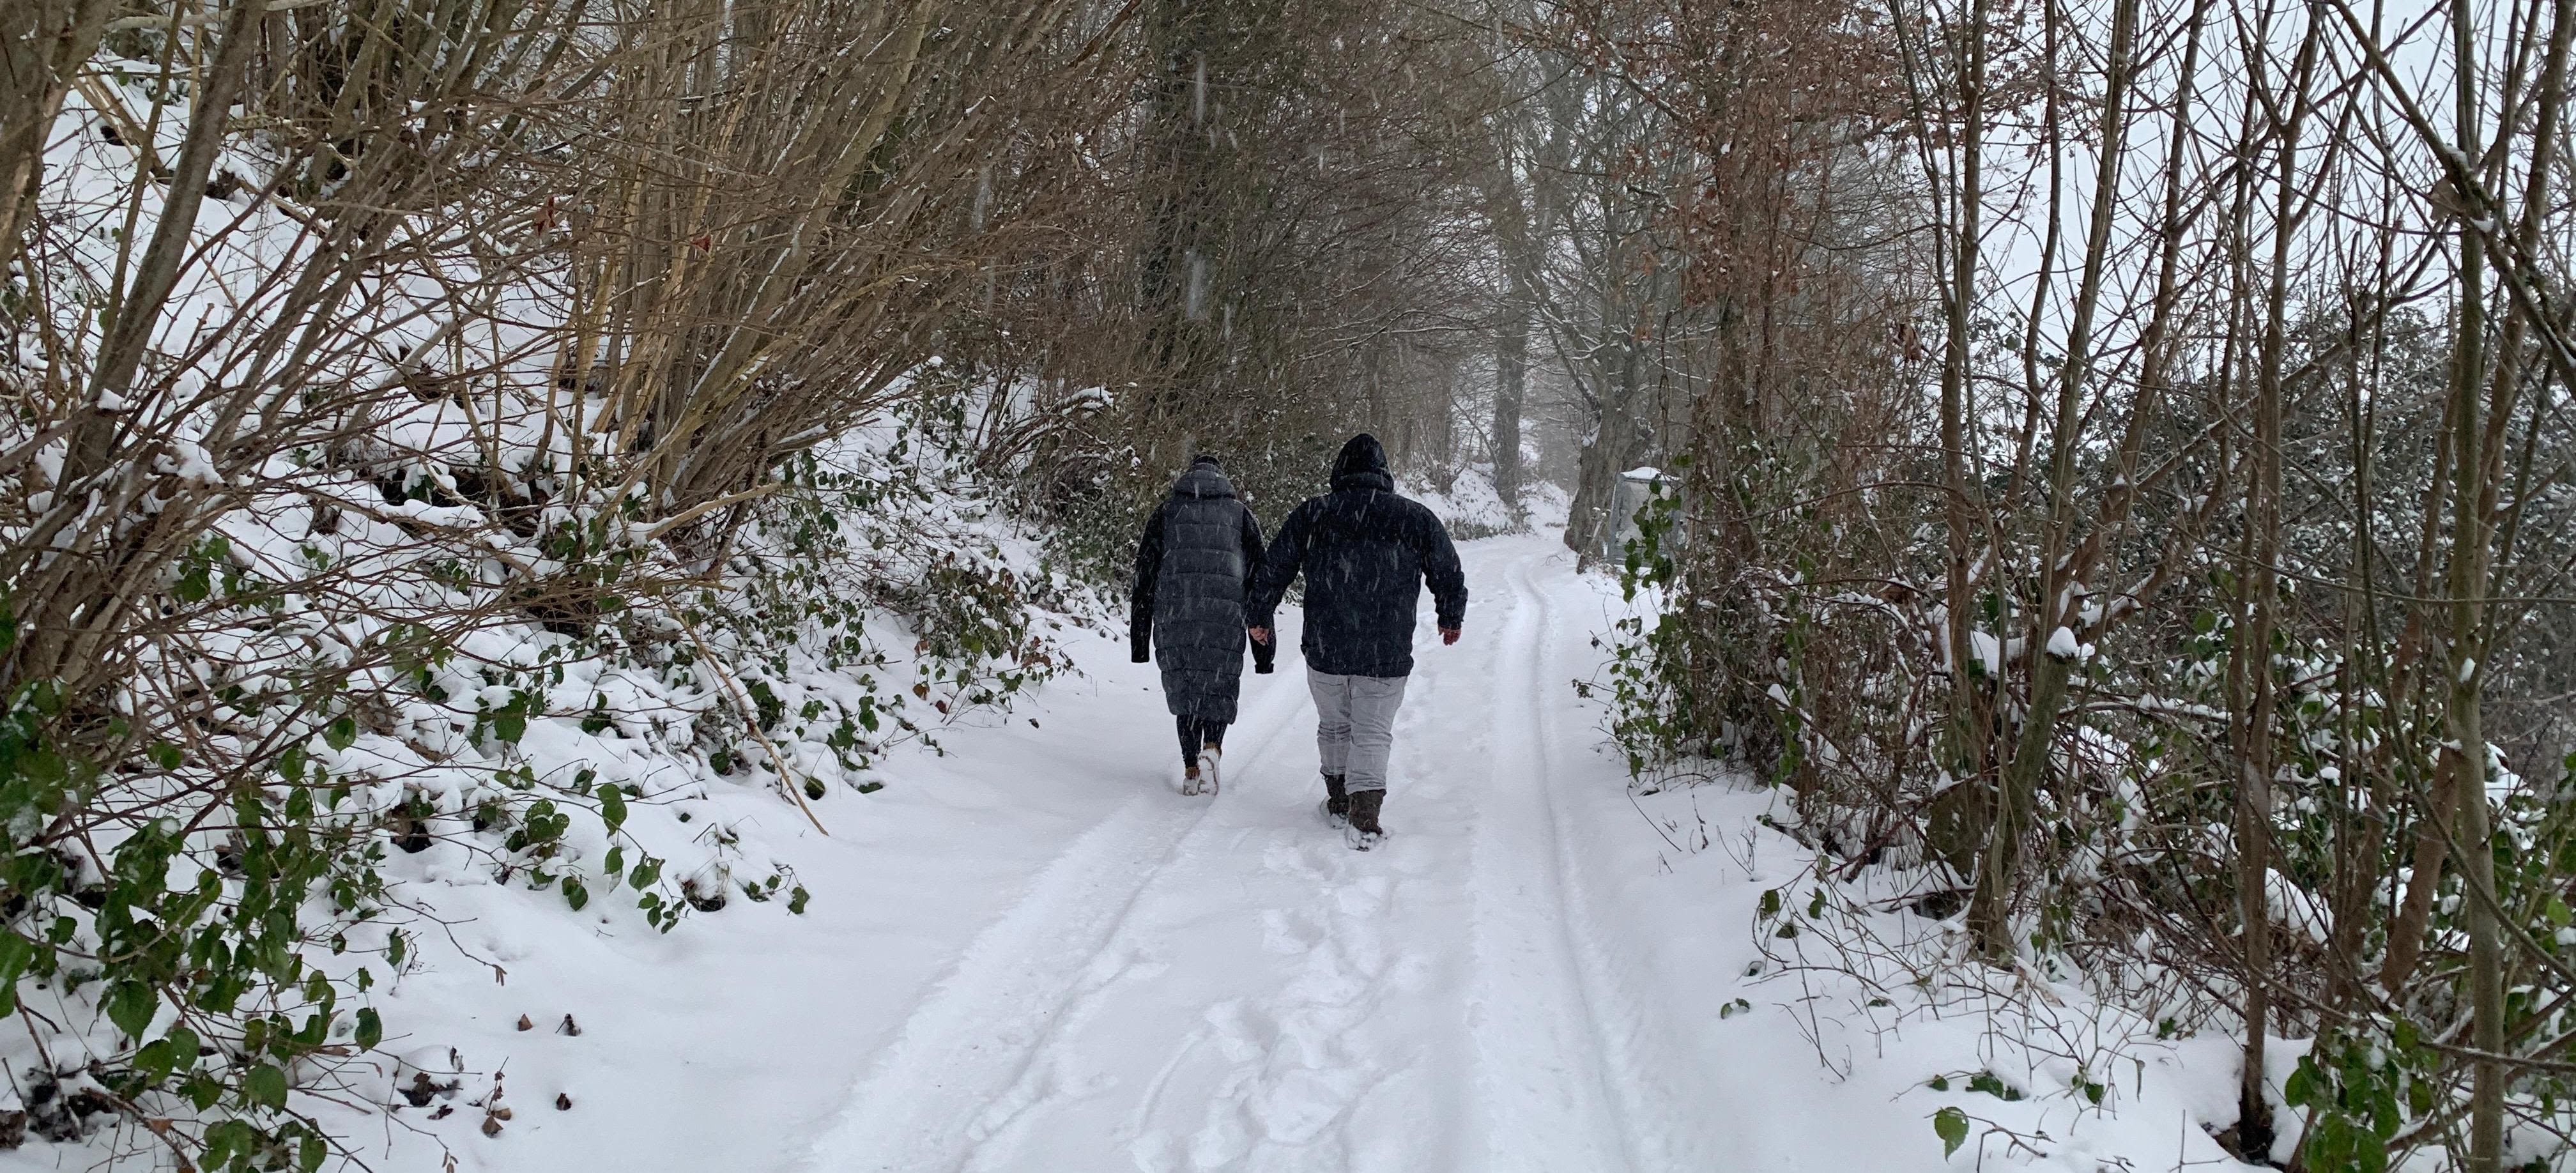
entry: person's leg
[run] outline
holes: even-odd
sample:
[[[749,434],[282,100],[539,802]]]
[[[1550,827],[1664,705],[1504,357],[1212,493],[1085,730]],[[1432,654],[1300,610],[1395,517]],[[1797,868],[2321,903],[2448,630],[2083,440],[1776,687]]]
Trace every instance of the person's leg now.
[[[1353,677],[1321,673],[1310,668],[1308,678],[1317,713],[1317,740],[1321,772],[1329,778],[1345,775],[1351,746],[1351,686]]]
[[[1203,740],[1200,722],[1192,716],[1182,715],[1175,719],[1184,770],[1195,770],[1199,760]]]
[[[1347,768],[1344,786],[1352,793],[1385,789],[1395,718],[1401,705],[1408,681],[1408,677],[1352,677],[1349,691]]]
[[[1221,784],[1222,764],[1222,740],[1226,725],[1222,722],[1200,718],[1197,725],[1204,747],[1199,759],[1204,782],[1211,793],[1215,792]]]
[[[1395,716],[1401,704],[1408,678],[1402,677],[1380,678],[1354,677],[1351,706],[1351,743],[1347,784],[1349,791],[1348,829],[1352,846],[1365,851],[1374,846],[1383,834],[1379,819],[1385,795]]]

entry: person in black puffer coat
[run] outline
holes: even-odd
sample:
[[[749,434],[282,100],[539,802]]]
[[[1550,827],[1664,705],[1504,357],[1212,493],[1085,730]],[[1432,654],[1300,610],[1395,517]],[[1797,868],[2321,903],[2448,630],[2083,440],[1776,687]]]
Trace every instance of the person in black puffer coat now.
[[[1333,465],[1329,493],[1303,502],[1282,524],[1252,591],[1249,610],[1255,649],[1269,645],[1272,616],[1292,581],[1305,574],[1305,623],[1301,646],[1319,713],[1318,744],[1327,791],[1326,816],[1348,828],[1353,846],[1367,850],[1383,836],[1377,817],[1383,801],[1395,717],[1414,663],[1412,649],[1416,607],[1422,585],[1429,584],[1443,643],[1457,642],[1468,597],[1461,563],[1445,527],[1428,508],[1395,494],[1383,446],[1373,437],[1362,433],[1346,443]]]
[[[1146,525],[1138,551],[1131,597],[1131,649],[1134,662],[1156,661],[1169,710],[1175,716],[1185,773],[1184,794],[1215,790],[1224,730],[1236,720],[1246,633],[1246,594],[1264,562],[1261,528],[1212,457],[1201,455],[1179,479]],[[1271,672],[1270,648],[1255,647],[1256,671]]]

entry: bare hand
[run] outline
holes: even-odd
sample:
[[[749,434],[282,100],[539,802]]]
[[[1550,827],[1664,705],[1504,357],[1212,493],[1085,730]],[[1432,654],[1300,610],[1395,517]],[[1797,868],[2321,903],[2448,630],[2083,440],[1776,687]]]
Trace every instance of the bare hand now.
[[[1258,626],[1248,628],[1248,635],[1252,641],[1266,645],[1271,642],[1271,633],[1269,628]]]
[[[1444,627],[1440,629],[1443,645],[1455,645],[1461,637],[1461,629],[1457,627]]]

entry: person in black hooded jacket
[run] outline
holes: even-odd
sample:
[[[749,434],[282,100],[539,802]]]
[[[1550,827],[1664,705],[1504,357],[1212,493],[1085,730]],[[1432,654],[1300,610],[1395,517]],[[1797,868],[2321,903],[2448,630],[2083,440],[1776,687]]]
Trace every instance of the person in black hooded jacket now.
[[[1184,768],[1183,794],[1194,796],[1216,788],[1224,730],[1236,720],[1246,631],[1246,596],[1265,559],[1260,526],[1212,457],[1202,455],[1178,479],[1146,525],[1137,556],[1131,596],[1131,651],[1134,662],[1157,662],[1168,707],[1176,721]],[[1257,672],[1271,672],[1271,650],[1265,645],[1253,649]]]
[[[1327,792],[1326,817],[1347,826],[1354,846],[1367,850],[1383,836],[1378,817],[1384,797],[1394,718],[1414,664],[1412,650],[1416,608],[1422,585],[1429,584],[1442,641],[1454,644],[1459,637],[1468,595],[1461,563],[1446,529],[1430,509],[1394,493],[1384,448],[1365,432],[1347,441],[1333,464],[1329,493],[1309,499],[1289,515],[1272,543],[1253,588],[1249,607],[1255,648],[1268,646],[1273,615],[1292,581],[1305,574],[1305,624],[1301,644],[1318,710],[1318,745]]]

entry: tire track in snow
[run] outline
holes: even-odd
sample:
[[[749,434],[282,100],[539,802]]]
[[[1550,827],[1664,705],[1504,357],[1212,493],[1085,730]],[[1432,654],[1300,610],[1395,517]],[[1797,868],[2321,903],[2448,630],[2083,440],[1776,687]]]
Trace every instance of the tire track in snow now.
[[[1667,1078],[1687,1071],[1663,1017],[1671,1008],[1637,965],[1639,942],[1584,874],[1591,837],[1605,832],[1553,782],[1616,785],[1614,773],[1577,768],[1590,734],[1560,695],[1576,655],[1549,549],[1534,542],[1488,546],[1475,562],[1498,619],[1486,656],[1434,672],[1399,746],[1419,775],[1422,817],[1455,819],[1455,838],[1393,841],[1386,852],[1358,856],[1310,830],[1268,826],[1275,815],[1142,794],[1078,838],[973,945],[910,1019],[803,1164],[816,1172],[1148,1169],[1553,1173],[1676,1173],[1728,1167],[1710,1102],[1684,1103]],[[1201,1005],[1206,974],[1186,928],[1233,902],[1210,883],[1240,877],[1242,914],[1262,917],[1268,958],[1240,995]],[[1264,760],[1297,726],[1304,690],[1285,684],[1257,693],[1236,736],[1238,770]],[[1119,1028],[1143,1007],[1201,1014],[1173,1053],[1124,1054]],[[1439,996],[1418,975],[1458,974],[1468,1035],[1443,1043]],[[1455,901],[1455,920],[1435,926],[1389,902],[1406,890]],[[1414,733],[1481,726],[1484,735],[1442,745]],[[1202,966],[1195,985],[1158,976],[1171,961]],[[1246,837],[1261,835],[1259,871],[1243,875]],[[1462,1121],[1439,1106],[1469,1092]]]
[[[1697,1114],[1672,1102],[1657,1074],[1665,1037],[1618,941],[1606,937],[1585,883],[1581,841],[1551,783],[1568,740],[1559,729],[1568,715],[1556,692],[1567,680],[1565,630],[1551,594],[1536,578],[1556,552],[1520,552],[1503,571],[1512,589],[1511,615],[1501,638],[1506,651],[1494,680],[1491,798],[1482,809],[1475,852],[1476,946],[1482,980],[1470,1011],[1475,1024],[1489,1143],[1487,1167],[1495,1173],[1556,1173],[1563,1170],[1646,1173],[1723,1167],[1722,1151],[1698,1137]]]
[[[1212,800],[1176,800],[1160,791],[1137,796],[1083,835],[1043,870],[1017,904],[973,940],[950,975],[910,1015],[894,1043],[853,1090],[848,1107],[820,1136],[798,1167],[818,1173],[944,1173],[965,1168],[984,1143],[1059,1089],[1042,1088],[1045,1052],[1079,1017],[1084,1006],[1143,960],[1122,938],[1139,899],[1186,850],[1214,807]],[[1285,732],[1299,697],[1295,690],[1273,687],[1260,703],[1258,745],[1264,750]]]
[[[1493,680],[1490,796],[1479,811],[1473,855],[1474,933],[1479,979],[1468,1013],[1475,1033],[1488,1139],[1487,1165],[1495,1173],[1634,1170],[1636,1166],[1612,1139],[1624,1131],[1567,919],[1570,913],[1552,813],[1544,795],[1546,768],[1537,694],[1541,641],[1551,635],[1541,599],[1518,560],[1506,570],[1513,590],[1508,619],[1498,637],[1503,653]],[[1518,703],[1504,703],[1504,695],[1519,689],[1532,695]]]
[[[1630,1166],[1641,1171],[1700,1170],[1726,1167],[1730,1151],[1711,1130],[1713,1104],[1680,1103],[1678,1089],[1692,1084],[1680,1078],[1692,1064],[1709,1062],[1709,1055],[1677,1056],[1671,1052],[1677,1037],[1662,1016],[1669,993],[1641,977],[1633,951],[1637,941],[1618,939],[1614,928],[1627,922],[1593,899],[1577,817],[1569,815],[1558,792],[1542,774],[1536,792],[1548,824],[1565,915],[1562,919],[1617,1113]],[[1535,568],[1551,564],[1550,558],[1532,558],[1513,566],[1515,588],[1525,598],[1538,599],[1542,617],[1536,677],[1521,694],[1536,763],[1558,763],[1569,742],[1561,727],[1576,710],[1546,699],[1575,678],[1565,658],[1570,647],[1554,597],[1536,582]],[[1581,737],[1598,737],[1588,725]]]

